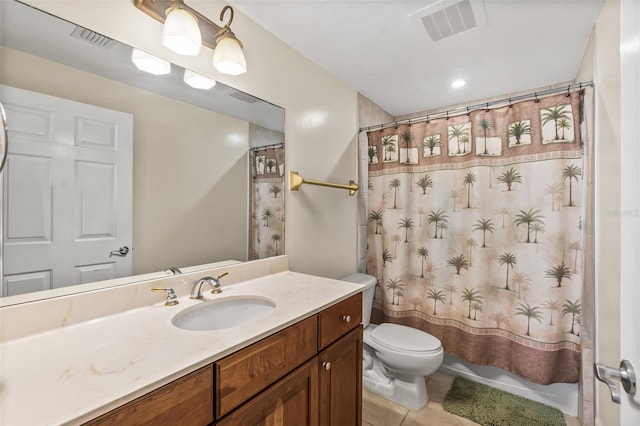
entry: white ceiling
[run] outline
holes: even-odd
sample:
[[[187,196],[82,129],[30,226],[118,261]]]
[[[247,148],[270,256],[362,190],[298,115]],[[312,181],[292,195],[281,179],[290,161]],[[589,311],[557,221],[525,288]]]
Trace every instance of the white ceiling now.
[[[393,115],[398,116],[510,94],[518,91],[537,88],[574,79],[586,46],[590,32],[600,12],[604,0],[471,0],[478,27],[433,42],[418,18],[456,0],[339,0],[231,0],[234,7],[343,82],[364,95]],[[464,78],[468,84],[460,89],[451,89],[453,78]]]

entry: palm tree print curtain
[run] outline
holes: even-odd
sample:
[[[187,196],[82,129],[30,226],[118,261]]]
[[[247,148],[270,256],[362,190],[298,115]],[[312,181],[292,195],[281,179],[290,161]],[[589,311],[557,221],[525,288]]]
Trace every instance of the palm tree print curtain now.
[[[252,150],[250,155],[251,169],[251,217],[249,254],[252,259],[256,259],[279,255],[284,253],[284,223],[285,219],[284,212],[284,146],[279,147],[257,148]]]
[[[580,121],[581,94],[571,93],[513,104],[509,106],[370,132],[368,136],[369,150],[368,272],[378,278],[372,321],[398,323],[424,330],[440,339],[446,352],[475,364],[501,367],[535,383],[575,382],[579,380],[580,358],[580,326],[582,279],[581,183],[583,166]]]

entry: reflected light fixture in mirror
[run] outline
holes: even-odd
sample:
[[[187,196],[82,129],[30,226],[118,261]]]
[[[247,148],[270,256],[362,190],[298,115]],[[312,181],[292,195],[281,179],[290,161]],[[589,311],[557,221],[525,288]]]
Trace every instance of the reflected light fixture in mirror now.
[[[210,89],[216,85],[216,81],[187,69],[185,69],[184,74],[183,81],[190,86],[196,89],[206,90]]]
[[[169,62],[149,54],[138,49],[134,48],[132,51],[131,59],[137,68],[143,71],[156,75],[164,75],[170,73],[170,64]]]
[[[180,55],[197,55],[199,51],[199,46],[204,45],[214,50],[213,65],[221,73],[235,76],[246,72],[246,60],[242,49],[243,45],[231,30],[230,26],[233,20],[234,12],[230,5],[225,6],[220,13],[220,20],[224,22],[224,17],[227,11],[231,14],[229,20],[221,27],[187,5],[181,0],[134,0],[134,5],[148,15],[164,24],[162,44]],[[194,46],[198,46],[197,50]]]

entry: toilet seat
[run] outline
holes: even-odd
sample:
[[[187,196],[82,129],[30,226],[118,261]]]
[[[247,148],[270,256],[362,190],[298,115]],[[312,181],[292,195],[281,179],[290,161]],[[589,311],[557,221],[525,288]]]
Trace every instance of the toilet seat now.
[[[441,342],[436,337],[417,329],[397,324],[383,323],[374,328],[369,335],[372,342],[393,351],[400,351],[415,354],[428,354],[442,351]]]

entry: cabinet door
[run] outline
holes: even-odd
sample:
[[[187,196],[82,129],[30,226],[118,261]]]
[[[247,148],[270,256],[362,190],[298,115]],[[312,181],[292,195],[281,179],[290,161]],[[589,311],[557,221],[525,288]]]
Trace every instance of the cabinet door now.
[[[220,418],[279,379],[317,354],[317,317],[313,316],[287,328],[248,347],[240,350],[216,362],[216,418]]]
[[[201,426],[210,424],[213,420],[213,365],[208,365],[133,401],[124,405],[89,422],[84,425],[116,426],[137,425],[185,425]]]
[[[257,425],[272,426],[318,426],[318,361],[315,357],[222,419],[215,423],[219,426]]]
[[[362,325],[349,333],[319,354],[320,408],[320,425],[360,426],[362,422],[361,418],[362,412],[362,353],[363,349],[362,332]]]

